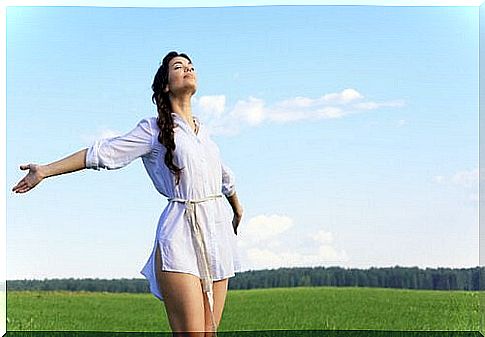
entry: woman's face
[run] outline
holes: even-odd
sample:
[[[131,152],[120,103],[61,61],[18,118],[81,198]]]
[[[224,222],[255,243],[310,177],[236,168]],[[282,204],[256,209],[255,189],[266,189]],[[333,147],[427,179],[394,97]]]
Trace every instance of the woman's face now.
[[[168,68],[169,69],[168,80],[168,84],[165,88],[165,92],[169,91],[175,96],[188,93],[192,95],[196,92],[197,86],[197,81],[195,69],[190,61],[183,57],[177,56],[170,60]]]

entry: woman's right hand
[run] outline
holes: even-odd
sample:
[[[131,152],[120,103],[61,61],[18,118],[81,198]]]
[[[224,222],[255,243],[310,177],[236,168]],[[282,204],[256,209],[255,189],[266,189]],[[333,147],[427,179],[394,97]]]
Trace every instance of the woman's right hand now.
[[[41,165],[33,164],[28,164],[26,165],[20,165],[20,170],[25,170],[29,169],[29,171],[25,177],[17,183],[17,185],[12,188],[12,191],[16,193],[23,193],[27,192],[33,188],[44,179],[44,176]]]

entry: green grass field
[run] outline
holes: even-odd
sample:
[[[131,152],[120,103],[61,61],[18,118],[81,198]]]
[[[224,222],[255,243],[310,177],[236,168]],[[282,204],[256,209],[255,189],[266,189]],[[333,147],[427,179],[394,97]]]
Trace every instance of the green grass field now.
[[[250,290],[229,290],[227,297],[225,307],[219,331],[287,329],[296,330],[318,329],[361,330],[457,330],[479,331],[480,320],[479,299],[479,292],[459,291],[440,291],[364,288],[300,287],[294,288],[254,289]],[[8,291],[7,296],[7,331],[18,330],[80,330],[103,331],[170,331],[163,304],[150,294],[128,294],[77,292],[20,292]]]

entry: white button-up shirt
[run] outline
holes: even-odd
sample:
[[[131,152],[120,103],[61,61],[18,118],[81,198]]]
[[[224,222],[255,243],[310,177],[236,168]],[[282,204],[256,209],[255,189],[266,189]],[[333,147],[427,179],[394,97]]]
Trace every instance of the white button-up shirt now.
[[[188,206],[182,202],[174,202],[178,200],[204,200],[209,196],[219,196],[196,204],[195,208],[197,220],[205,247],[206,259],[212,281],[218,280],[234,276],[240,269],[235,235],[232,226],[233,213],[228,203],[222,196],[232,196],[235,192],[235,177],[231,169],[222,163],[218,146],[211,138],[204,124],[194,115],[198,130],[197,134],[179,114],[172,113],[174,120],[174,138],[176,146],[174,153],[174,163],[180,168],[184,168],[181,172],[179,184],[175,186],[175,176],[164,163],[165,147],[158,140],[159,129],[155,117],[142,119],[133,130],[122,136],[98,140],[88,148],[85,167],[97,170],[104,168],[109,170],[122,168],[140,156],[145,168],[158,192],[170,199],[175,199],[166,206],[161,215],[157,226],[153,250],[141,272],[149,282],[151,294],[163,301],[156,278],[155,254],[158,243],[161,255],[161,270],[189,273],[202,278],[204,277],[200,264],[200,255],[194,240],[193,224],[187,214]]]

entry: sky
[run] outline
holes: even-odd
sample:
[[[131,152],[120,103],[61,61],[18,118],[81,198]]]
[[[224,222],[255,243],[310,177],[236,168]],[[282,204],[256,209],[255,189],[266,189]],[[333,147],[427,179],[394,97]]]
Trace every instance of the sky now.
[[[140,272],[152,250],[158,219],[168,201],[155,190],[139,158],[120,170],[86,170],[49,178],[24,195],[9,191],[25,174],[18,166],[29,163],[48,164],[89,146],[97,139],[129,132],[142,118],[156,116],[156,107],[151,101],[151,82],[163,56],[171,50],[188,53],[198,73],[198,90],[192,101],[192,110],[212,132],[223,159],[236,175],[236,190],[245,212],[237,236],[239,254],[244,270],[286,267],[339,266],[349,268],[404,266],[461,268],[479,266],[478,187],[478,7],[294,6],[239,6],[231,7],[157,8],[76,7],[6,7],[6,222],[7,280],[57,278],[143,278]]]

